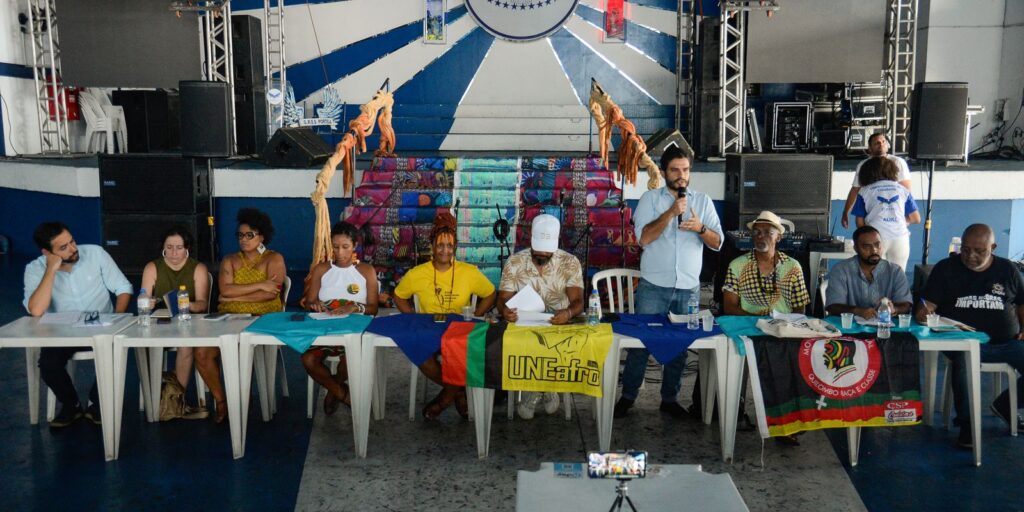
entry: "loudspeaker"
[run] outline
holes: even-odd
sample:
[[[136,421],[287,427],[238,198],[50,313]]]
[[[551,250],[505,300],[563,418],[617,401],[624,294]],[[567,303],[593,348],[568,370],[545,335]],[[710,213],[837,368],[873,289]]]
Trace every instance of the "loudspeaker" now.
[[[831,202],[831,178],[833,166],[832,155],[800,154],[749,154],[729,154],[726,159],[725,188],[723,211],[723,227],[728,230],[740,229],[742,216],[756,216],[761,210],[769,210],[784,216],[807,215],[824,217],[824,228],[816,223],[810,233],[826,233]]]
[[[794,224],[794,232],[803,233],[810,237],[817,237],[829,235],[829,212],[803,213],[790,212],[780,208],[770,210],[784,220],[788,220]],[[747,230],[746,224],[751,221],[757,219],[757,213],[745,213],[739,215],[739,220],[737,224],[738,229]],[[787,232],[790,230],[787,225]]]
[[[232,92],[229,84],[222,82],[200,81],[181,81],[179,84],[180,98],[181,134],[182,155],[186,156],[205,157],[228,157],[232,155],[232,139],[233,133],[229,106],[233,99]]]
[[[112,103],[121,106],[124,112],[127,132],[127,149],[129,153],[145,153],[165,151],[169,148],[169,115],[168,96],[165,91],[157,90],[115,90],[112,94]]]
[[[241,155],[255,155],[261,153],[266,145],[268,136],[267,132],[268,122],[267,104],[263,87],[251,88],[245,88],[235,87],[235,94],[236,134],[237,138],[237,153]]]
[[[205,214],[197,215],[117,214],[105,216],[103,220],[103,247],[112,257],[122,271],[128,274],[140,274],[148,262],[160,257],[163,242],[160,238],[164,231],[177,224],[185,226],[191,234],[194,240],[189,254],[209,266],[212,264],[211,243],[211,231]]]
[[[266,164],[271,167],[281,167],[308,168],[321,165],[333,154],[332,148],[308,127],[284,127],[278,129],[264,149],[263,154]]]
[[[956,82],[922,82],[916,84],[912,98],[912,115],[909,134],[909,153],[912,158],[926,160],[958,160],[964,158],[966,131],[966,114],[968,94],[968,84]]]
[[[210,183],[207,165],[197,165],[195,160],[174,155],[127,155],[99,154],[99,167],[101,209],[104,214],[119,213],[153,213],[200,214],[207,215],[210,211]],[[143,225],[138,229],[150,229]]]
[[[646,142],[647,150],[648,155],[653,159],[661,156],[668,147],[675,146],[680,148],[684,154],[688,155],[692,160],[694,156],[693,150],[679,131],[672,128],[664,128],[651,135]]]
[[[262,28],[260,19],[249,15],[231,15],[233,60],[234,66],[234,87],[247,89],[255,87],[265,88],[264,73]]]

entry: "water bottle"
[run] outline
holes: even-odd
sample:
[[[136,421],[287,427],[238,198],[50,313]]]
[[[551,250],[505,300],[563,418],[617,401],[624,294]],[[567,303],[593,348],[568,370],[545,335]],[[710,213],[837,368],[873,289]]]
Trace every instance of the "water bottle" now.
[[[700,321],[699,316],[699,292],[691,293],[688,301],[687,310],[688,319],[687,320],[687,328],[690,330],[698,330]]]
[[[184,285],[181,285],[177,294],[178,314],[179,321],[187,321],[191,319],[190,308],[190,302],[189,295]]]
[[[147,289],[141,288],[138,296],[137,303],[137,310],[139,317],[139,325],[143,327],[148,327],[151,323],[152,300],[147,293]]]
[[[598,324],[601,317],[601,307],[600,298],[597,288],[593,289],[588,301],[587,321],[589,325],[594,325]]]
[[[888,298],[882,297],[877,313],[878,324],[877,333],[877,339],[883,340],[890,338],[890,328],[892,324],[892,306]]]

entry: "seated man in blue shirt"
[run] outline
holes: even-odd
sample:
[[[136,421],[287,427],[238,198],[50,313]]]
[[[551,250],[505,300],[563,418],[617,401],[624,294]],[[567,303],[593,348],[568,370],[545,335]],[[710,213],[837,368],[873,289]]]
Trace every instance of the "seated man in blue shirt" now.
[[[34,239],[43,255],[27,264],[24,275],[24,305],[31,316],[41,316],[47,312],[86,311],[97,311],[101,313],[126,312],[133,288],[109,255],[101,247],[93,245],[77,246],[66,225],[58,222],[47,222],[38,226],[34,233]],[[39,363],[41,377],[62,404],[60,412],[50,423],[51,428],[66,427],[83,415],[77,392],[65,368],[68,361],[76,352],[90,349],[84,347],[56,347],[41,349]],[[101,422],[96,384],[90,391],[90,404],[83,414],[97,425]],[[117,295],[116,308],[111,305],[110,293]]]
[[[902,268],[897,264],[881,259],[882,243],[879,231],[872,226],[862,226],[853,233],[854,247],[857,255],[836,264],[829,273],[829,281],[825,301],[825,309],[829,314],[836,315],[849,312],[868,320],[873,319],[877,316],[877,307],[883,297],[889,298],[894,306],[893,315],[909,313],[912,306],[912,297],[907,278]]]

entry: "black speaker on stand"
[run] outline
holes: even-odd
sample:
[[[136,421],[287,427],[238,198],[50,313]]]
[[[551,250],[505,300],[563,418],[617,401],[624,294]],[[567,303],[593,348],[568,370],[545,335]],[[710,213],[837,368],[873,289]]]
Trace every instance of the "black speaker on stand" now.
[[[166,151],[169,147],[169,132],[171,124],[169,114],[168,94],[161,90],[115,90],[112,94],[112,103],[123,108],[126,123],[127,135],[127,149],[129,153],[146,153]]]
[[[932,191],[936,161],[958,160],[965,155],[968,91],[968,84],[960,82],[918,82],[915,87],[912,97],[912,108],[909,135],[909,153],[912,158],[929,161],[929,180],[924,227],[924,239],[922,257],[922,264],[927,266],[930,246],[930,237],[932,214]]]
[[[241,155],[259,155],[267,144],[268,134],[268,119],[264,73],[262,29],[260,19],[250,15],[233,15],[231,19],[232,27],[232,43],[234,70],[234,93],[237,145],[237,153]]]
[[[179,85],[180,97],[181,141],[182,155],[186,156],[210,158],[215,157],[230,157],[233,153],[233,128],[231,122],[230,107],[233,97],[230,85],[224,82],[200,81],[180,81]]]
[[[277,130],[263,151],[263,156],[266,164],[271,167],[309,168],[321,165],[333,154],[332,148],[318,135],[308,127],[284,127]]]

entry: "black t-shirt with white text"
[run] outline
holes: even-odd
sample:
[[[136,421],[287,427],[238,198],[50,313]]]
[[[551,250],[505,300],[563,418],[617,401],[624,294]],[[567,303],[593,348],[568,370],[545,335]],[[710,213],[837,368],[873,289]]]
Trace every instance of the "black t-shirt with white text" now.
[[[922,298],[937,305],[939,314],[964,323],[988,334],[992,343],[1003,343],[1016,336],[1020,331],[1016,308],[1024,302],[1024,277],[1009,260],[995,256],[989,268],[979,273],[966,267],[958,256],[952,256],[937,263],[930,274]]]

